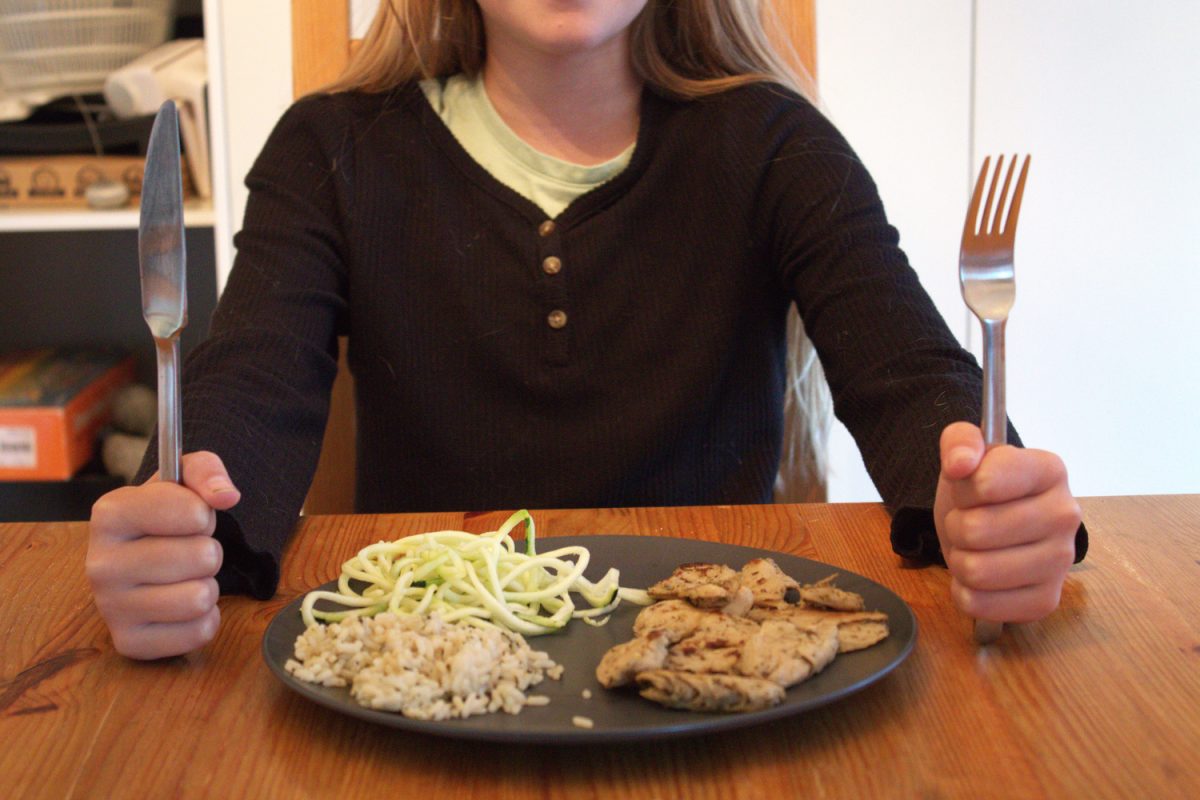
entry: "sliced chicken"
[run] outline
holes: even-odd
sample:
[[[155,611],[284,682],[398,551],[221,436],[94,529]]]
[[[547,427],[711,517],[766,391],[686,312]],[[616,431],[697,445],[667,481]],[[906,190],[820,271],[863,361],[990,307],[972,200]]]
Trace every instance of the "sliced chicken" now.
[[[783,687],[768,680],[721,674],[700,674],[667,670],[652,670],[637,674],[636,680],[642,696],[667,707],[694,711],[733,712],[753,711],[770,707],[782,702],[785,695]]]
[[[836,624],[838,630],[839,652],[844,653],[867,648],[886,638],[889,633],[887,615],[881,612],[871,611],[847,612],[816,608],[791,607],[780,609],[752,609],[750,617],[759,621],[774,620],[785,621],[801,629],[809,629],[828,622]]]
[[[722,639],[733,645],[739,644],[758,629],[759,623],[746,617],[737,617],[718,612],[702,612],[697,625],[692,635],[702,635],[715,639]]]
[[[610,649],[597,668],[597,678],[606,688],[636,683],[642,696],[668,707],[700,711],[747,711],[770,707],[784,700],[785,689],[816,675],[841,653],[867,648],[888,636],[887,614],[866,611],[862,596],[833,586],[834,576],[803,586],[782,571],[771,558],[758,558],[747,563],[740,572],[716,564],[685,564],[647,591],[660,601],[642,610],[634,622],[635,639]]]
[[[722,645],[718,642],[707,641],[702,637],[690,637],[670,647],[663,665],[664,669],[695,673],[726,674],[734,673],[741,654],[740,646]]]
[[[752,590],[744,586],[740,586],[736,591],[730,601],[719,609],[720,612],[734,617],[744,617],[748,613],[755,603],[755,596]]]
[[[740,572],[741,585],[751,590],[754,606],[779,606],[798,602],[800,587],[796,581],[781,570],[772,558],[756,558],[746,563]]]
[[[889,634],[886,615],[880,615],[883,619],[859,619],[842,621],[838,622],[839,652],[846,653],[868,648],[887,638]],[[878,614],[878,612],[860,612],[861,616]]]
[[[739,585],[739,573],[725,565],[701,563],[691,563],[681,565],[675,569],[671,576],[651,586],[646,592],[654,599],[685,599],[700,608],[718,608],[727,604],[733,599]]]
[[[700,624],[706,613],[696,608],[686,601],[673,599],[655,603],[644,608],[635,619],[633,628],[635,636],[644,636],[653,630],[662,630],[670,642],[676,642],[691,634]]]
[[[666,669],[702,673],[734,673],[746,641],[759,632],[759,623],[743,618],[717,613],[705,614],[702,622],[691,635],[671,645],[664,665]]]
[[[832,575],[814,584],[808,584],[800,587],[800,597],[804,604],[842,611],[861,611],[865,609],[865,604],[861,595],[840,589],[832,585],[835,575]]]
[[[661,631],[655,630],[643,637],[638,637],[613,647],[606,652],[596,669],[596,676],[601,685],[608,688],[632,683],[636,674],[662,667],[667,657],[669,640]]]
[[[802,629],[782,620],[766,620],[756,634],[748,639],[742,649],[736,670],[741,675],[769,680],[786,688],[801,682],[824,669],[838,653],[838,636],[836,623],[824,622],[812,628]]]

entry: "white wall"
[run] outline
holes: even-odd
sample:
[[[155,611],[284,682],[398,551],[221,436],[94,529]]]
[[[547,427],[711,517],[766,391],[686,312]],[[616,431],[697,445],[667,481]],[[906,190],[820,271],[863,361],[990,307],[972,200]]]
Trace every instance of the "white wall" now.
[[[964,202],[970,158],[971,21],[970,4],[955,0],[908,0],[901,4],[880,0],[817,0],[818,82],[827,114],[845,135],[877,182],[890,220],[900,231],[901,243],[931,296],[960,338],[965,335],[965,315],[957,282],[957,258]],[[846,429],[838,422],[831,436],[831,469],[829,496],[832,501],[877,500],[879,496],[864,469],[858,450]]]
[[[817,0],[819,82],[831,114],[876,177],[889,214],[901,231],[903,246],[946,317],[977,352],[977,323],[967,317],[957,293],[956,258],[967,193],[978,164],[987,153],[1031,152],[1033,159],[1016,242],[1017,301],[1008,328],[1008,409],[1028,445],[1058,451],[1068,463],[1073,491],[1080,495],[1200,492],[1200,429],[1191,412],[1200,389],[1200,319],[1193,311],[1200,288],[1200,3],[1193,0],[1009,0],[1005,2]],[[831,500],[875,499],[847,435],[836,436]]]
[[[350,11],[351,15],[350,30],[352,38],[362,38],[366,32],[379,7],[379,0],[351,0]]]
[[[1080,494],[1200,492],[1200,428],[1195,419],[1200,392],[1200,317],[1195,313],[1200,292],[1200,3],[1195,0],[1053,0],[979,2],[977,57],[977,153],[1020,149],[1034,154],[1017,236],[1016,270],[1018,295],[1009,326],[1010,408],[1028,442],[1063,452],[1071,471],[1073,488]]]

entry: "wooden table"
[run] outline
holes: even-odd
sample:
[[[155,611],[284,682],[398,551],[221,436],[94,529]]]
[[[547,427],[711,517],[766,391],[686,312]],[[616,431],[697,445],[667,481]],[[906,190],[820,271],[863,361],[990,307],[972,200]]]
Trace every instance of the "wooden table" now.
[[[856,695],[810,713],[726,734],[643,744],[556,748],[488,745],[419,735],[358,722],[310,703],[278,683],[259,656],[260,637],[273,614],[303,591],[335,577],[341,561],[368,542],[439,528],[494,530],[506,513],[304,518],[285,560],[279,596],[270,602],[222,599],[223,627],[217,641],[192,657],[138,664],[117,656],[90,601],[83,573],[85,523],[24,523],[0,525],[0,797],[271,797],[486,798],[575,797],[600,799],[879,797],[1200,797],[1200,496],[1086,498],[1082,503],[1093,541],[1090,556],[1072,570],[1059,611],[1041,623],[1010,627],[999,644],[981,650],[971,643],[969,622],[948,604],[946,570],[905,564],[889,551],[886,513],[874,504],[772,506],[536,512],[542,535],[617,534],[682,535],[774,549],[838,565],[889,586],[913,607],[921,627],[915,651],[894,673]]]

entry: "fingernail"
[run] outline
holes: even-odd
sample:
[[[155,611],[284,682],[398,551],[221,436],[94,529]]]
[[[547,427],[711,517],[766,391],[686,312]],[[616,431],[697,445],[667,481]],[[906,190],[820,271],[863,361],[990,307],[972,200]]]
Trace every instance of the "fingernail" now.
[[[216,494],[228,493],[236,490],[230,481],[223,478],[217,478],[210,481],[207,485],[209,490]]]
[[[947,461],[948,466],[954,469],[965,469],[970,467],[974,460],[974,453],[970,448],[964,447],[959,447],[952,450],[949,455]]]

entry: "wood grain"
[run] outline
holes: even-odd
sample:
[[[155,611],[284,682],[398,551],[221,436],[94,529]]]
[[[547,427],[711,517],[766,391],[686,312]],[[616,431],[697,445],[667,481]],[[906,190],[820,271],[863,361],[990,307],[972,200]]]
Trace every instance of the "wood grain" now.
[[[920,628],[915,652],[893,674],[860,693],[802,716],[731,733],[643,745],[497,748],[370,726],[326,710],[290,692],[269,673],[259,653],[262,634],[275,613],[303,591],[335,577],[342,561],[367,543],[433,529],[493,530],[510,512],[305,517],[285,557],[279,594],[268,602],[223,598],[223,631],[212,645],[187,657],[146,664],[117,657],[89,598],[82,570],[87,531],[84,523],[0,524],[0,796],[13,797],[358,797],[366,787],[404,787],[400,796],[664,800],[668,798],[915,797],[1200,797],[1200,621],[1195,613],[1200,562],[1200,496],[1086,498],[1082,504],[1092,537],[1092,553],[1069,577],[1061,610],[1040,623],[1010,626],[998,645],[980,650],[970,642],[970,622],[948,604],[946,571],[907,564],[889,552],[885,511],[873,504],[535,511],[541,535],[633,534],[692,537],[760,547],[816,559],[865,575],[893,589],[913,607]]]
[[[337,372],[331,391],[329,412],[317,466],[303,505],[303,513],[315,515],[349,513],[354,512],[357,468],[356,459],[356,413],[353,377],[348,364],[348,337],[339,337],[339,354]]]
[[[346,337],[340,337],[338,371],[331,393],[329,414],[318,464],[304,504],[305,513],[314,514],[348,513],[353,511],[356,476],[356,420],[353,379],[348,366]],[[350,10],[348,0],[292,0],[292,47],[294,96],[300,97],[334,81],[348,64],[353,48],[350,39]]]
[[[297,98],[334,81],[341,73],[348,62],[350,51],[350,17],[348,0],[292,0],[293,91]]]

